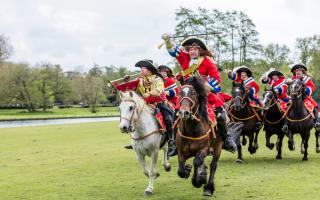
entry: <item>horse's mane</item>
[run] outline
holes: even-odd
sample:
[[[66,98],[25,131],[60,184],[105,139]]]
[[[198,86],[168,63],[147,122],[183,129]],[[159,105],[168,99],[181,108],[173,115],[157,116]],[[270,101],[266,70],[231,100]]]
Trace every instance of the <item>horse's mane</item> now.
[[[209,122],[208,114],[207,109],[207,96],[209,91],[210,93],[210,89],[209,89],[206,81],[200,76],[192,76],[185,80],[184,83],[186,85],[192,85],[199,96],[198,97],[199,109],[198,111],[200,116],[207,122]]]

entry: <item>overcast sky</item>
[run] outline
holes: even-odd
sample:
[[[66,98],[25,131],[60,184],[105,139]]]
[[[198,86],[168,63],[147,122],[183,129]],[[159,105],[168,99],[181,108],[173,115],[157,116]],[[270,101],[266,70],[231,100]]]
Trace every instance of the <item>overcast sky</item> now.
[[[95,63],[102,66],[109,65],[123,66],[133,69],[134,64],[140,59],[149,58],[160,64],[166,63],[171,60],[165,49],[159,50],[155,48],[161,41],[161,33],[173,33],[175,25],[175,10],[180,6],[196,9],[199,5],[208,9],[219,9],[223,11],[232,10],[244,11],[255,23],[260,34],[259,38],[262,44],[273,43],[287,44],[292,49],[296,38],[320,34],[319,15],[320,2],[316,0],[269,0],[265,1],[253,0],[164,0],[157,1],[153,0],[92,0],[88,1],[72,0],[25,0],[0,0],[1,9],[0,14],[0,34],[4,34],[10,38],[10,42],[14,48],[14,53],[10,60],[17,62],[26,62],[32,64],[43,62],[50,62],[54,64],[61,64],[65,70],[73,70],[77,65],[87,69]]]

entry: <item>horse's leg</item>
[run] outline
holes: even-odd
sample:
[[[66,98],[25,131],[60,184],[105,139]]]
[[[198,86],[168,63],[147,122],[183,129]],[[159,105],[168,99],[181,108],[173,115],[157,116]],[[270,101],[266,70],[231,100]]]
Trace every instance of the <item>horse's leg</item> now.
[[[145,176],[149,177],[149,169],[148,171],[145,159],[145,155],[141,154],[137,152],[136,151],[137,158],[143,171],[144,175],[147,175]]]
[[[276,144],[276,148],[278,152],[276,158],[277,160],[281,160],[282,158],[282,144],[284,136],[284,132],[283,134],[282,131],[279,131],[277,140]]]
[[[247,140],[245,136],[245,134],[241,135],[243,136],[242,141],[242,145],[245,146],[247,144]]]
[[[149,196],[153,194],[153,188],[154,182],[158,175],[156,172],[156,166],[158,158],[158,150],[154,151],[151,155],[151,162],[149,172],[149,182],[148,186],[145,191],[145,193],[144,191],[145,196]]]
[[[162,164],[164,168],[167,172],[171,170],[171,166],[169,162],[168,161],[168,156],[167,154],[168,150],[168,146],[167,144],[163,146],[163,151],[164,155]]]
[[[180,151],[178,151],[178,165],[179,163],[178,173],[179,177],[187,179],[190,175],[190,174],[192,167],[190,164],[185,165],[186,161],[185,157],[184,157]]]
[[[308,157],[308,150],[307,152],[308,147],[308,143],[310,135],[310,130],[309,130],[305,133],[304,138],[304,148],[305,150],[304,155],[302,159],[302,161],[307,161],[308,159],[307,155]]]
[[[319,139],[319,131],[315,130],[316,142],[316,152],[319,153],[320,153]]]
[[[302,140],[301,141],[301,146],[300,144],[301,148],[300,149],[302,155],[303,153],[303,156],[305,152],[304,143],[304,139],[301,135]]]
[[[248,152],[249,150],[250,154],[254,154],[256,151],[256,150],[253,146],[254,137],[254,133],[251,133],[249,137],[249,141]]]
[[[243,162],[242,153],[242,148],[241,144],[237,144],[237,148],[238,158],[236,159],[236,163],[242,163]]]
[[[207,174],[205,168],[205,162],[204,164],[205,157],[208,155],[204,152],[202,151],[198,153],[197,154],[193,161],[194,168],[194,172],[192,178],[192,183],[194,187],[198,188],[202,186],[204,184],[206,184],[207,180]]]
[[[270,143],[271,134],[270,131],[266,130],[265,135],[266,141],[266,145],[271,151],[274,147],[274,143]]]
[[[222,141],[216,141],[216,142],[213,148],[214,148],[214,153],[212,157],[212,160],[210,164],[210,175],[207,183],[204,187],[204,190],[203,195],[206,196],[212,196],[215,190],[214,176],[217,168],[217,161],[218,161],[221,154],[222,147],[223,145]],[[241,145],[240,143],[239,145]]]
[[[288,147],[290,151],[294,151],[295,150],[295,146],[293,137],[293,133],[289,130],[287,131],[288,135]]]
[[[256,131],[254,135],[254,145],[253,146],[255,150],[254,149],[255,153],[258,148],[259,148],[258,143],[258,139],[259,131],[261,130],[257,131]]]

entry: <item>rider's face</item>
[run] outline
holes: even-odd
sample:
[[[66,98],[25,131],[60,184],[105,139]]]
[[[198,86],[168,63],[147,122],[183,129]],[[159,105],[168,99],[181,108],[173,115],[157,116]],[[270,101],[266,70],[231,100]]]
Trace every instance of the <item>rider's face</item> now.
[[[246,80],[248,77],[246,72],[241,72],[240,76],[242,80]]]
[[[302,70],[298,69],[294,71],[296,76],[299,77],[297,78],[303,77],[303,73]]]
[[[165,78],[167,77],[167,72],[166,71],[162,71],[160,72],[164,79]]]
[[[141,67],[141,74],[144,76],[148,76],[152,74],[150,70],[149,69],[145,67]]]
[[[273,75],[272,74],[271,79],[275,81],[276,80],[278,79],[278,75]]]
[[[198,47],[189,47],[188,50],[187,49],[189,55],[191,59],[197,58],[199,55],[199,51]]]

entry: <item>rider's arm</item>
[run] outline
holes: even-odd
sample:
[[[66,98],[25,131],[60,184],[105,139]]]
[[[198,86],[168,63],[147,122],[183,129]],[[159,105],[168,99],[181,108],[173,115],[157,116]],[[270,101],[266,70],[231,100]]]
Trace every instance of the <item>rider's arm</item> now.
[[[157,77],[153,80],[155,81],[154,85],[155,83],[155,88],[152,90],[148,92],[151,95],[157,97],[161,95],[164,91],[164,85],[163,80],[159,77]]]
[[[169,85],[164,89],[166,95],[170,97],[173,97],[177,95],[176,91],[177,89],[176,83],[175,83],[174,79],[170,78],[169,78],[165,81],[168,81],[165,83]]]
[[[207,67],[208,78],[208,82],[211,87],[211,91],[215,93],[217,93],[221,91],[221,79],[220,74],[212,59],[208,57],[206,57],[203,61],[204,63]]]
[[[315,86],[310,76],[305,76],[303,80],[304,83],[306,87],[305,92],[308,96],[311,96],[312,94],[315,90]]]

